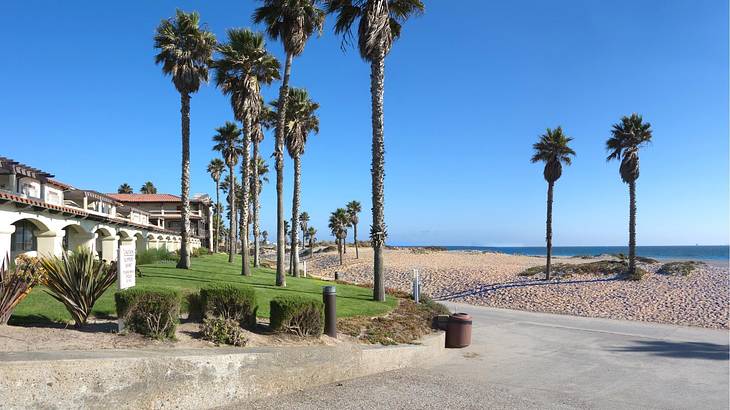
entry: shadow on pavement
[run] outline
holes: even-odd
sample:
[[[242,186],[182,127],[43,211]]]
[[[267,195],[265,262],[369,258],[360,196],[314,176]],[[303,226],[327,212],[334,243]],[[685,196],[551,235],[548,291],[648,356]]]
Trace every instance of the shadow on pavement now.
[[[658,356],[676,358],[694,359],[715,360],[728,360],[730,357],[730,346],[726,345],[700,342],[676,342],[652,340],[648,341],[640,340],[642,341],[634,341],[635,345],[611,349],[614,351],[622,352],[651,353]]]

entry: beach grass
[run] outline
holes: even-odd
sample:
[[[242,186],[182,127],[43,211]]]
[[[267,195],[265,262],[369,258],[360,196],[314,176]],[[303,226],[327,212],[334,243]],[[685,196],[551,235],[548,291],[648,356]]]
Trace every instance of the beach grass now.
[[[252,276],[246,277],[241,275],[241,260],[239,256],[235,263],[227,263],[227,255],[218,254],[193,258],[190,270],[177,269],[174,262],[166,262],[139,266],[142,276],[137,278],[137,287],[160,287],[178,289],[185,295],[197,292],[202,287],[209,284],[235,284],[252,286],[256,291],[258,307],[258,316],[268,318],[270,300],[279,295],[299,295],[321,299],[322,287],[333,283],[314,279],[287,277],[287,287],[283,288],[275,286],[275,271],[265,268],[252,268]],[[44,287],[38,286],[17,306],[9,324],[58,323],[67,323],[72,320],[62,304],[46,293]],[[373,302],[371,289],[351,285],[337,284],[337,317],[366,316],[375,316],[385,314],[394,308],[397,303],[395,297],[388,296],[385,302]],[[114,284],[106,291],[93,308],[92,315],[97,318],[116,318],[114,294],[117,290]],[[183,311],[187,310],[187,302],[183,300]]]

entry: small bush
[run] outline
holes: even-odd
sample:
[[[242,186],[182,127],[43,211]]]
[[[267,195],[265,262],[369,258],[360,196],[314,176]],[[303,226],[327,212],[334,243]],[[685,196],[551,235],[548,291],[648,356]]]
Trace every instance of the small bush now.
[[[159,248],[161,249],[149,249],[142,252],[136,254],[136,264],[139,265],[151,264],[161,262],[171,261],[175,261],[179,258],[174,253],[169,251],[165,249]]]
[[[4,262],[0,261],[0,325],[6,324],[12,314],[15,307],[29,294],[33,287],[41,282],[46,274],[42,267],[38,258],[33,258],[22,255],[16,259],[16,266],[10,267],[10,262],[7,256]]]
[[[664,275],[677,276],[688,276],[698,268],[706,264],[702,262],[696,261],[681,261],[677,262],[671,262],[663,264],[659,269],[657,273]]]
[[[318,337],[323,333],[324,323],[324,305],[322,301],[310,298],[298,296],[278,296],[270,301],[270,325],[272,330],[280,332],[288,332],[296,334],[300,336],[313,336]]]
[[[200,326],[203,339],[211,341],[217,345],[222,344],[237,346],[245,346],[247,340],[239,324],[235,320],[227,319],[220,317],[205,318]]]
[[[616,261],[601,260],[592,262],[577,264],[556,263],[551,265],[551,273],[556,275],[569,275],[580,274],[585,275],[589,274],[596,275],[604,275],[619,274],[625,272],[627,268],[626,262]],[[529,268],[518,274],[521,276],[532,276],[545,273],[545,266],[542,265]]]
[[[127,328],[131,331],[156,339],[173,339],[179,319],[181,300],[179,291],[171,289],[131,288],[114,293],[118,317],[123,319]]]
[[[626,279],[628,280],[635,281],[639,281],[647,275],[649,275],[647,271],[637,266],[634,273],[628,273],[627,271]]]
[[[220,285],[211,285],[200,289],[200,302],[202,309],[202,317],[220,317],[237,321],[242,327],[249,328],[253,328],[256,324],[256,316],[257,308],[255,292],[253,288],[246,286]]]
[[[95,258],[94,254],[88,248],[82,247],[71,255],[63,254],[61,258],[55,257],[43,258],[40,263],[46,274],[43,283],[48,289],[47,293],[55,299],[62,303],[73,318],[77,328],[84,325],[95,303],[102,295],[116,280],[116,263],[108,264]]]
[[[192,249],[191,253],[191,257],[198,257],[206,255],[208,255],[211,253],[208,248],[203,247],[199,247],[199,248]]]
[[[451,311],[444,305],[435,301],[429,297],[425,296],[421,296],[421,302],[432,314],[436,316],[441,315],[450,315]]]

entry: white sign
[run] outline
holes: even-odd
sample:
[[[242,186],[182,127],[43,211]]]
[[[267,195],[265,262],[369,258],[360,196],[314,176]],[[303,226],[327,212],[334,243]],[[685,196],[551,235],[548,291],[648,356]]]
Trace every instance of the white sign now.
[[[119,246],[119,249],[117,263],[118,287],[121,290],[135,286],[136,271],[135,258],[135,247],[129,247]]]

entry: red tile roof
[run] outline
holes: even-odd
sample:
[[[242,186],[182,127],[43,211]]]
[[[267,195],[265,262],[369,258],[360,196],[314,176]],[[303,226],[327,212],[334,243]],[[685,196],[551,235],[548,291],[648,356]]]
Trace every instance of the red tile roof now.
[[[59,211],[70,214],[81,216],[86,216],[89,214],[82,210],[69,207],[50,204],[43,201],[25,198],[23,197],[6,192],[0,191],[0,202],[11,201],[21,204],[52,210]]]
[[[170,194],[119,194],[109,193],[108,196],[118,201],[123,202],[181,202],[181,198],[178,196]]]

